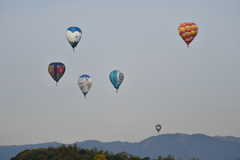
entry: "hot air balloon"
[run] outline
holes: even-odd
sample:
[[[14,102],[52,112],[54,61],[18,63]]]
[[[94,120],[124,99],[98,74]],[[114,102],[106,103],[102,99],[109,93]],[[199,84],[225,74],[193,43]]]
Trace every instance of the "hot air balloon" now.
[[[73,48],[73,52],[75,52],[75,49],[74,49],[77,45],[81,39],[82,35],[82,32],[80,28],[76,27],[69,27],[66,31],[66,37],[68,41],[72,47]]]
[[[122,72],[118,70],[115,70],[111,72],[109,76],[111,82],[116,89],[116,92],[118,92],[118,88],[119,88],[124,79],[124,76]]]
[[[64,64],[60,62],[54,62],[50,64],[49,63],[48,70],[48,71],[51,76],[54,80],[55,82],[56,80],[56,87],[58,82],[65,72],[66,68]]]
[[[158,133],[159,133],[162,127],[160,126],[162,125],[157,124],[155,127]]]
[[[92,84],[92,80],[91,77],[85,74],[83,75],[81,75],[78,80],[78,83],[79,87],[83,93],[86,100],[86,95],[90,89]]]
[[[189,45],[196,36],[198,33],[198,27],[195,23],[189,22],[184,22],[183,24],[182,22],[178,28],[178,32],[179,34],[185,42],[187,45],[189,49]]]

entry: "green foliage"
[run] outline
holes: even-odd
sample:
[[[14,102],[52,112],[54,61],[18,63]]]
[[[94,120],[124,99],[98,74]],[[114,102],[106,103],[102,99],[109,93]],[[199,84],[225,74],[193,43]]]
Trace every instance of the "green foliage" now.
[[[166,158],[166,160],[175,160],[174,155],[172,156],[171,154],[167,156],[169,157]]]
[[[130,156],[128,160],[142,160],[140,157],[131,155]]]
[[[48,149],[43,148],[28,150],[21,152],[14,157],[13,157],[9,160],[151,160],[149,157],[141,158],[137,156],[134,156],[125,152],[121,152],[116,154],[114,154],[111,152],[106,151],[104,152],[103,150],[99,151],[95,148],[91,149],[91,150],[87,148],[85,149],[77,146],[76,144],[67,146],[63,144],[63,145],[60,146],[55,148],[51,147],[46,148]],[[159,155],[157,159],[158,160],[175,160],[174,156],[170,155],[169,154],[167,158],[162,157]],[[194,158],[191,160],[200,160]]]
[[[102,154],[96,154],[93,159],[94,160],[107,160],[106,157],[106,155]]]
[[[16,157],[20,155],[25,153],[26,152],[30,150],[27,150],[29,149],[25,150],[17,154]],[[12,160],[17,160],[17,159],[13,157],[13,158],[10,159]]]

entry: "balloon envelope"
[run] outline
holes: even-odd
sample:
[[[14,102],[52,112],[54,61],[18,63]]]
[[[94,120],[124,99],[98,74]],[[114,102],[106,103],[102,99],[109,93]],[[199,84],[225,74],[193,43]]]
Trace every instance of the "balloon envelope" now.
[[[111,82],[116,89],[117,91],[123,81],[124,80],[124,76],[122,72],[118,70],[115,70],[111,72],[109,76],[109,78]]]
[[[178,28],[178,32],[179,34],[188,46],[189,48],[189,45],[196,36],[198,33],[198,27],[195,23],[189,22],[183,22],[185,23],[181,23]]]
[[[155,127],[158,132],[158,134],[161,129],[162,128],[161,125],[157,124]]]
[[[80,40],[82,36],[82,32],[80,28],[76,27],[69,27],[66,31],[66,37],[71,46],[72,46],[73,50],[74,51],[75,51],[74,48],[76,47]]]
[[[81,75],[78,80],[78,83],[79,87],[83,93],[84,95],[85,97],[86,95],[90,89],[92,84],[92,80],[91,77],[85,74],[83,75]]]
[[[61,78],[65,72],[66,68],[64,64],[60,62],[54,62],[50,64],[49,63],[48,70],[48,71],[51,76],[54,80],[54,82],[55,80],[57,85],[57,83]]]

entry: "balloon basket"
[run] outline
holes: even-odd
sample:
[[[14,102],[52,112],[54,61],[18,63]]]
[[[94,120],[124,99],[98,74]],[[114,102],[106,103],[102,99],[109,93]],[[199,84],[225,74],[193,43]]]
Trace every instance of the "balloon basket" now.
[[[73,49],[73,52],[75,52],[75,49]]]
[[[86,99],[86,96],[83,97]]]
[[[118,93],[118,90],[116,90],[116,93]]]
[[[57,87],[57,82],[56,85]]]

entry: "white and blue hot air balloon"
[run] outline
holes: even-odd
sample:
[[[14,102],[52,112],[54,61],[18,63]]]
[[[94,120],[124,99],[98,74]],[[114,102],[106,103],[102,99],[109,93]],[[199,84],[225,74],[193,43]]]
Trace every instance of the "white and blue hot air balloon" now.
[[[115,70],[111,72],[109,76],[109,78],[111,82],[116,89],[116,92],[118,92],[118,88],[119,88],[124,79],[124,76],[122,72],[118,70]]]
[[[73,48],[73,52],[75,52],[75,49],[74,49],[77,45],[81,39],[82,35],[82,32],[80,28],[76,27],[69,27],[66,31],[66,37],[68,41],[72,47]]]
[[[78,83],[79,87],[83,93],[86,100],[86,95],[90,89],[92,84],[92,80],[90,76],[85,74],[83,75],[81,75],[78,80]]]

